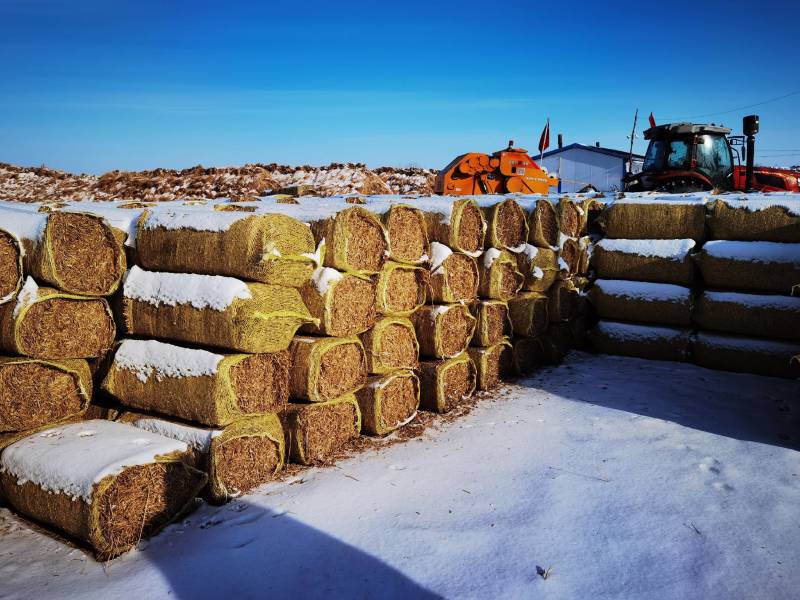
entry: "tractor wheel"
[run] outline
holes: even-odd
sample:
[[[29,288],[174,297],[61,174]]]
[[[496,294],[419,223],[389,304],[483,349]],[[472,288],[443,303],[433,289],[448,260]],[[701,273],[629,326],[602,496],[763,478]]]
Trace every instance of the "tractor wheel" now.
[[[687,178],[675,178],[666,181],[656,188],[655,191],[660,192],[677,194],[680,193],[687,193],[704,191],[708,191],[710,189],[701,182],[695,179]]]

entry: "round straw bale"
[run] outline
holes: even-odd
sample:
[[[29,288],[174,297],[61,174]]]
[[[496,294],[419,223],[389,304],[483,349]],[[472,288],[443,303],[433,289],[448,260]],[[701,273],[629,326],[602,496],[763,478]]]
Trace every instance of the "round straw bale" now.
[[[408,316],[420,306],[425,303],[429,274],[429,270],[391,261],[386,263],[377,277],[377,312],[386,315]]]
[[[514,199],[507,198],[483,209],[487,223],[487,233],[484,244],[486,248],[494,248],[518,251],[521,246],[527,242],[529,231],[527,219],[524,210]]]
[[[606,207],[599,219],[607,237],[621,239],[691,239],[702,242],[705,236],[705,220],[706,210],[704,202],[699,200],[669,201],[661,197],[657,197],[650,201],[618,200]]]
[[[343,271],[360,272],[366,274],[378,273],[383,265],[389,248],[386,231],[379,219],[372,213],[358,205],[339,212],[334,216],[310,223],[317,243],[325,242],[326,248],[323,265]]]
[[[362,275],[351,273],[342,273],[328,267],[316,269],[309,280],[300,288],[300,293],[311,315],[319,321],[319,325],[307,324],[301,328],[301,332],[334,336],[346,336],[358,334],[372,327],[376,319],[377,297],[377,283]]]
[[[471,347],[468,350],[469,355],[476,367],[477,374],[476,385],[478,390],[488,390],[493,388],[509,377],[512,367],[512,345],[507,339],[487,348]]]
[[[389,244],[389,258],[394,261],[402,263],[415,265],[427,262],[429,254],[429,243],[427,231],[427,223],[425,215],[421,210],[406,204],[393,204],[383,216],[383,220],[387,233]]]
[[[598,276],[605,279],[623,279],[690,286],[695,280],[695,267],[689,251],[695,246],[694,240],[602,240],[593,246],[591,262]],[[654,248],[664,248],[658,251]]]
[[[749,199],[742,201],[735,199],[717,199],[710,206],[708,224],[712,239],[747,241],[763,241],[800,243],[800,204],[797,200],[781,199],[774,200],[766,197],[762,199]]]
[[[452,358],[434,361],[424,361],[420,363],[420,409],[441,413],[446,413],[459,403],[472,395],[475,391],[477,374],[475,365],[466,352]]]
[[[598,279],[589,293],[589,297],[597,312],[602,318],[610,320],[623,320],[670,325],[687,326],[691,324],[692,293],[689,288],[668,284]]]
[[[360,335],[366,354],[367,371],[371,374],[384,374],[399,369],[414,369],[418,368],[419,347],[414,326],[410,319],[399,317],[383,317],[377,321],[374,327]]]
[[[487,224],[481,209],[475,200],[471,199],[452,200],[443,198],[442,203],[449,203],[448,207],[433,211],[426,210],[426,218],[428,225],[428,237],[431,242],[438,242],[458,252],[462,252],[474,255],[481,252],[484,246]]]
[[[410,422],[416,416],[420,399],[420,385],[419,378],[410,370],[400,370],[381,376],[370,377],[365,387],[358,391],[355,395],[360,407],[362,418],[362,431],[368,434],[381,436],[386,435]]]
[[[468,302],[478,298],[479,274],[477,263],[474,258],[460,253],[452,252],[448,254],[439,261],[434,251],[434,261],[429,280],[429,286],[428,301],[435,303]]]
[[[800,340],[800,298],[787,296],[744,294],[740,293],[705,291],[698,299],[694,307],[693,320],[704,328],[725,332],[756,337],[776,338],[790,340]]]
[[[528,216],[529,232],[528,240],[530,244],[542,248],[552,248],[557,246],[559,238],[559,228],[558,215],[556,209],[551,201],[546,198],[536,199],[536,203],[530,211]]]
[[[305,465],[318,464],[330,460],[336,452],[361,432],[361,415],[358,403],[352,393],[330,401],[307,404],[290,404],[286,412],[287,434],[289,441],[289,455],[292,462]]]
[[[576,238],[580,236],[585,223],[583,210],[576,201],[567,197],[563,197],[559,199],[558,208],[558,219],[560,231],[566,236],[572,238]]]
[[[701,252],[693,255],[699,266],[703,279],[707,286],[740,291],[758,291],[789,294],[800,279],[800,244],[768,242],[711,241],[705,244]]]
[[[314,237],[309,226],[285,215],[273,214],[246,215],[242,214],[222,214],[187,210],[182,212],[160,211],[145,213],[139,224],[136,246],[139,263],[144,268],[157,271],[181,272],[231,276],[259,282],[298,287],[308,280],[315,267],[315,246]]]
[[[522,292],[508,301],[509,311],[509,316],[514,334],[519,336],[535,337],[545,332],[549,322],[548,311],[548,296],[534,292]]]
[[[589,337],[596,351],[607,354],[629,356],[653,360],[686,361],[689,353],[690,330],[661,326],[655,326],[607,321],[600,321],[589,333]]]
[[[695,361],[698,365],[712,369],[755,374],[793,379],[800,377],[800,365],[791,359],[800,351],[800,343],[704,332],[700,332],[693,341],[692,348]]]
[[[355,391],[365,384],[367,376],[365,350],[360,340],[356,336],[341,338],[296,336],[290,345],[291,365],[289,381],[290,387],[290,394],[293,398],[317,402],[324,402]]]
[[[85,410],[92,396],[92,380],[88,365],[85,360],[71,360],[49,361],[19,357],[0,357],[0,432],[13,432],[33,429],[79,415]]]
[[[22,286],[23,276],[22,248],[18,240],[12,235],[0,229],[0,305],[11,301]]]
[[[508,305],[506,301],[498,300],[479,300],[470,304],[470,310],[476,321],[475,331],[471,342],[473,346],[488,347],[500,343],[512,332],[508,312]]]
[[[87,358],[102,356],[114,343],[115,325],[108,303],[103,299],[66,294],[51,288],[39,288],[29,277],[15,303],[0,304],[0,347],[10,353],[44,359]]]
[[[507,300],[514,296],[522,286],[524,277],[517,268],[517,257],[509,251],[490,248],[477,260],[479,271],[479,295],[483,298]]]
[[[420,308],[412,317],[419,345],[421,356],[435,358],[450,358],[462,353],[468,346],[474,332],[476,321],[465,304],[451,304],[449,305],[426,305]]]

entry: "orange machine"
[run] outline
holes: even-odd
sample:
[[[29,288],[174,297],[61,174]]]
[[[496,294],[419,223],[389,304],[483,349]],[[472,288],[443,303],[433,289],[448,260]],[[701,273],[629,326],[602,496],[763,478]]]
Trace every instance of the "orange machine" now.
[[[550,187],[558,185],[558,179],[547,174],[532,160],[525,149],[513,147],[513,139],[506,149],[495,152],[491,156],[480,153],[469,153],[459,156],[438,173],[435,184],[435,193],[441,195],[466,195],[502,193],[532,193],[547,194]]]

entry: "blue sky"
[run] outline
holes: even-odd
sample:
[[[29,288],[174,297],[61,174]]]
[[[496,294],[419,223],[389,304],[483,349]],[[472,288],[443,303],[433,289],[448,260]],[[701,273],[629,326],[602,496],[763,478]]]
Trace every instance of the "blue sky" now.
[[[535,147],[546,117],[566,141],[626,148],[635,107],[644,121],[652,109],[658,122],[691,117],[741,128],[741,117],[753,111],[761,115],[762,129],[756,148],[760,162],[784,165],[800,163],[800,57],[797,2],[566,2],[415,2],[259,2],[40,0],[0,0],[0,49],[4,71],[0,83],[0,161],[98,173],[106,170],[273,162],[295,164],[359,161],[371,165],[443,166],[459,152],[499,150],[511,137],[521,146]],[[732,110],[794,92],[791,96],[748,109]]]

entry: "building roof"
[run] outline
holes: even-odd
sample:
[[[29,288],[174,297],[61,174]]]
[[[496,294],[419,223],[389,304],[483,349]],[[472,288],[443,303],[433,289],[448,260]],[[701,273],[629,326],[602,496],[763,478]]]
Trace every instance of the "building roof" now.
[[[585,150],[612,156],[624,159],[628,159],[630,152],[600,147],[574,143],[544,153],[542,157],[548,157],[568,150],[575,149]],[[645,156],[634,153],[633,156],[634,159],[644,159]]]

